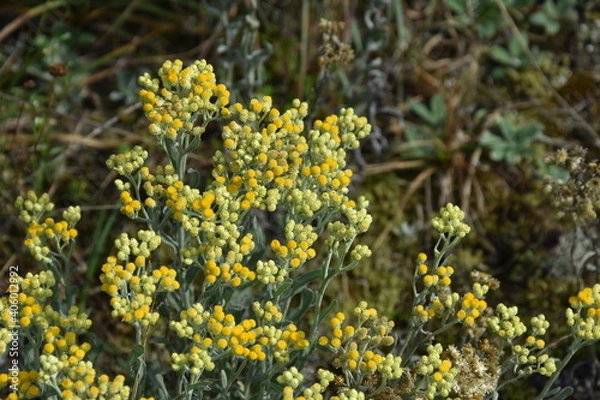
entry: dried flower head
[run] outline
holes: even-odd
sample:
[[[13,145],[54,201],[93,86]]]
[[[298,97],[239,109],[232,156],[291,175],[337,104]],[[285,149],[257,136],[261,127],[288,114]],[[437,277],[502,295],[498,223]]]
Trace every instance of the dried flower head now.
[[[338,22],[321,19],[319,23],[319,29],[321,33],[322,43],[319,49],[319,64],[326,68],[334,64],[348,65],[354,58],[354,51],[348,44],[343,42],[340,38],[341,33],[344,31],[345,26],[344,22]]]

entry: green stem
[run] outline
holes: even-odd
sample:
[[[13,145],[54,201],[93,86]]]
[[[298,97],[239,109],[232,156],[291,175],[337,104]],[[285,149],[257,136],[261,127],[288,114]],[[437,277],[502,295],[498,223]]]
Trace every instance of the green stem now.
[[[135,376],[130,399],[137,399],[137,395],[141,381],[144,379],[145,373],[144,351],[138,358],[138,367]],[[143,337],[143,329],[138,323],[135,327],[136,331],[136,343],[144,347],[145,349],[145,345]]]
[[[564,359],[560,363],[556,370],[550,378],[544,387],[541,393],[536,398],[536,400],[540,400],[544,399],[548,392],[549,392],[553,385],[560,375],[561,371],[566,367],[570,360],[581,348],[593,343],[595,340],[586,340],[573,343],[569,348],[568,352]]]
[[[329,274],[330,266],[333,256],[333,251],[330,251],[324,264],[323,269],[323,283],[319,289],[319,293],[317,297],[317,303],[315,307],[313,322],[311,329],[311,332],[309,336],[311,344],[314,342],[315,336],[318,329],[318,325],[321,318],[320,313],[323,301],[324,293],[331,279]]]

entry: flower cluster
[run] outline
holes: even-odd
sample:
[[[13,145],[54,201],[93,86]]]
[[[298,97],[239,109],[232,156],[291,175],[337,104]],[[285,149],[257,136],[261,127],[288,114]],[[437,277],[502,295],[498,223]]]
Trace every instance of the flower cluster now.
[[[148,152],[140,146],[134,146],[134,148],[126,152],[110,156],[106,162],[107,166],[112,169],[113,169],[121,175],[126,176],[131,176],[143,166],[148,156]]]
[[[452,292],[449,288],[454,270],[451,266],[442,266],[431,268],[426,264],[427,256],[425,253],[419,253],[416,260],[417,264],[415,271],[415,280],[419,277],[420,282],[423,286],[423,290],[417,298],[413,310],[413,315],[423,324],[435,316],[439,318],[446,314],[448,310],[452,310],[459,297],[458,293]]]
[[[110,156],[106,163],[109,168],[113,169],[121,175],[125,176],[132,179],[134,173],[142,168],[149,153],[140,146],[135,146],[132,150],[119,154]],[[130,218],[136,218],[142,206],[141,201],[134,198],[129,191],[131,187],[130,183],[124,184],[120,180],[118,186],[121,191],[120,198],[122,205],[120,211]]]
[[[457,312],[456,316],[467,325],[473,325],[476,319],[481,316],[483,311],[487,308],[487,303],[484,299],[484,296],[487,291],[487,287],[485,290],[481,289],[481,285],[475,282],[473,292],[469,292],[464,295],[462,301],[460,302],[461,306],[460,310]]]
[[[434,399],[437,395],[443,398],[447,398],[450,394],[457,371],[450,360],[442,357],[443,349],[442,345],[438,343],[436,344],[427,346],[427,355],[421,356],[417,369],[418,373],[423,376],[422,382],[419,384],[425,386],[424,394],[427,399]]]
[[[592,287],[587,287],[581,290],[577,295],[570,298],[569,300],[571,307],[566,309],[567,324],[571,327],[573,334],[577,340],[600,340],[600,284],[596,284]]]
[[[518,310],[517,306],[507,307],[504,303],[499,303],[496,308],[497,315],[493,316],[488,319],[488,323],[491,330],[508,341],[511,341],[517,337],[523,335],[527,330],[527,328],[518,315]]]
[[[432,225],[440,234],[444,235],[444,234],[456,236],[459,238],[464,238],[470,231],[470,226],[462,222],[465,216],[463,211],[457,206],[450,203],[440,209],[439,216],[434,217],[432,220]]]
[[[184,353],[174,353],[171,355],[172,359],[172,363],[171,365],[174,371],[181,371],[179,370],[189,371],[192,377],[195,378],[199,377],[204,371],[212,371],[215,367],[215,366],[207,349],[209,344],[207,340],[205,343],[191,346],[188,352]]]
[[[46,319],[51,310],[51,307],[44,308],[44,302],[53,295],[52,287],[56,284],[53,274],[48,271],[43,271],[36,275],[27,272],[25,278],[19,277],[17,280],[17,286],[20,290],[16,298],[17,307],[15,308],[14,299],[12,305],[7,296],[0,299],[0,312],[2,324],[6,327],[0,328],[0,351],[5,351],[7,345],[11,340],[11,326],[19,325],[25,327],[32,325],[47,324]]]
[[[197,137],[203,133],[203,127],[193,125],[198,116],[208,120],[217,115],[229,102],[229,93],[225,85],[217,84],[212,66],[205,61],[196,61],[185,69],[180,59],[173,62],[168,61],[163,64],[158,72],[160,79],[153,78],[147,73],[140,77],[138,81],[144,88],[139,93],[146,116],[151,123],[149,127],[149,132],[156,136],[161,143],[165,138],[176,140],[178,136],[191,134]]]
[[[170,292],[179,289],[180,285],[176,278],[178,273],[173,269],[163,266],[152,270],[152,264],[149,260],[151,253],[161,244],[161,239],[154,231],[139,230],[136,238],[130,238],[127,234],[123,234],[115,240],[115,246],[118,251],[116,256],[110,256],[102,267],[102,273],[100,277],[102,284],[102,290],[111,295],[112,316],[121,317],[123,321],[132,324],[139,324],[144,327],[155,324],[159,317],[158,312],[152,311],[153,305],[153,297],[160,292]]]
[[[278,327],[281,317],[281,311],[271,303],[262,306],[255,303],[253,307],[257,315],[256,319],[250,318],[237,322],[233,314],[224,312],[223,306],[216,305],[211,312],[205,310],[201,304],[196,304],[192,307],[180,313],[180,320],[171,322],[170,327],[178,336],[190,339],[194,344],[191,349],[192,354],[197,354],[201,351],[204,358],[200,360],[207,370],[215,368],[210,359],[224,353],[246,358],[251,361],[263,361],[271,354],[279,363],[286,363],[289,359],[291,352],[303,349],[309,345],[304,332],[300,330],[293,324],[289,324]],[[185,354],[173,354],[173,360],[178,369],[187,359]],[[196,365],[197,371],[202,370]]]
[[[390,354],[383,354],[379,352],[378,348],[392,345],[395,340],[390,334],[395,324],[384,317],[379,317],[376,310],[368,307],[367,303],[363,301],[353,310],[353,316],[356,321],[354,325],[347,323],[345,314],[339,311],[330,321],[331,332],[329,336],[320,336],[319,344],[328,348],[336,354],[333,365],[345,371],[347,383],[352,387],[363,384],[364,377],[376,374],[384,381],[398,378],[402,375],[401,358]]]
[[[450,286],[451,282],[451,277],[454,273],[453,267],[449,266],[441,266],[436,268],[435,271],[429,271],[426,264],[421,263],[418,267],[419,274],[423,276],[422,280],[425,287],[434,287],[438,286],[445,287]]]
[[[21,370],[18,374],[18,384],[17,391],[12,393],[7,396],[6,400],[30,399],[39,396],[40,392],[40,388],[34,384],[39,375],[39,371],[29,371]],[[10,377],[8,373],[0,373],[0,389],[2,389],[10,383]]]
[[[345,26],[344,22],[338,21],[331,21],[321,18],[318,25],[322,40],[321,46],[319,48],[319,64],[326,68],[332,65],[338,64],[345,65],[351,62],[354,58],[354,53],[353,49],[339,38],[343,33]]]
[[[450,266],[446,265],[430,267],[426,264],[428,256],[424,253],[419,253],[416,260],[417,265],[415,271],[415,290],[418,294],[413,309],[413,314],[422,324],[434,317],[441,318],[447,318],[454,308],[460,297],[458,293],[452,291],[450,287],[452,280],[451,278],[454,273],[454,268]],[[417,290],[417,283],[422,284],[423,290],[419,292]]]
[[[63,312],[56,310],[48,303],[53,297],[56,281],[52,272],[46,270],[36,274],[28,273],[23,277],[17,277],[17,284],[20,290],[17,296],[18,314],[13,314],[13,308],[9,306],[7,297],[0,298],[0,347],[5,349],[11,338],[9,328],[17,324],[37,347],[33,348],[38,369],[29,371],[20,370],[18,388],[8,398],[17,394],[21,398],[32,398],[38,396],[44,387],[65,399],[109,399],[128,398],[129,388],[124,385],[124,377],[117,377],[112,383],[107,375],[97,376],[91,362],[84,359],[92,346],[86,342],[78,344],[77,335],[90,331],[91,321],[76,305]],[[0,389],[6,386],[9,378],[7,374],[0,374]]]
[[[292,367],[287,370],[277,377],[277,382],[282,385],[284,385],[282,390],[283,400],[322,400],[324,392],[335,379],[335,375],[328,370],[323,369],[319,369],[316,374],[320,380],[302,391],[302,395],[294,398],[294,390],[298,388],[304,379],[304,376],[300,373],[296,367]],[[331,400],[339,399],[338,396],[332,396]]]
[[[444,325],[452,317],[467,325],[473,325],[475,321],[488,306],[484,298],[490,287],[479,282],[474,283],[472,292],[467,293],[462,297],[456,292],[451,289],[452,277],[455,271],[452,266],[445,264],[446,255],[470,231],[470,227],[463,222],[464,213],[456,206],[449,203],[440,209],[439,214],[432,219],[432,226],[441,234],[434,250],[434,259],[430,267],[427,263],[428,256],[424,253],[419,253],[416,259],[416,265],[413,283],[413,289],[416,296],[413,306],[413,315],[416,319],[415,326],[425,324],[434,317],[440,318]]]
[[[546,341],[540,337],[545,335],[547,330],[550,325],[543,314],[531,318],[531,323],[532,333],[525,338],[525,342],[521,345],[515,345],[513,348],[514,354],[516,355],[518,363],[521,367],[518,373],[528,375],[536,372],[546,376],[550,376],[556,372],[557,368],[555,359],[550,357],[548,353],[544,353],[546,345]]]
[[[72,206],[66,209],[62,214],[63,220],[56,221],[52,218],[46,218],[42,220],[44,214],[53,210],[54,204],[50,202],[47,193],[39,197],[32,191],[29,191],[25,198],[20,196],[16,200],[15,205],[20,211],[19,218],[28,225],[27,230],[27,237],[24,243],[28,248],[36,260],[48,263],[51,261],[51,257],[61,252],[67,245],[72,244],[78,233],[74,227],[81,217],[80,208],[77,206]]]
[[[283,396],[283,400],[320,400],[324,399],[323,394],[330,385],[335,379],[335,375],[330,371],[323,369],[318,369],[317,374],[320,381],[313,384],[309,387],[303,390],[300,396],[294,397],[294,391],[304,379],[303,375],[298,371],[296,367],[292,367],[277,378],[277,382],[285,386],[282,391]],[[336,395],[330,397],[331,400],[363,400],[366,398],[365,393],[354,388],[340,387],[336,391]]]
[[[271,97],[251,99],[248,109],[239,103],[230,105],[226,88],[216,82],[211,66],[200,60],[185,69],[180,61],[165,62],[159,71],[159,80],[145,74],[139,81],[145,88],[139,92],[152,131],[166,147],[165,137],[179,143],[167,148],[171,163],[159,168],[155,176],[141,164],[146,155],[140,148],[110,159],[108,165],[127,178],[128,182],[117,181],[123,205],[121,211],[130,217],[145,222],[173,219],[189,234],[188,240],[170,243],[183,258],[185,264],[200,267],[204,272],[206,285],[236,287],[256,279],[263,284],[280,284],[289,279],[289,273],[299,268],[316,255],[313,245],[323,228],[329,228],[331,240],[348,242],[368,228],[372,219],[365,210],[368,204],[364,199],[350,200],[347,195],[353,172],[346,167],[346,150],[357,148],[360,140],[371,131],[366,118],[355,115],[352,109],[343,109],[340,113],[315,122],[311,130],[305,134],[304,118],[308,112],[308,104],[294,99],[291,108],[283,112],[273,107]],[[213,181],[202,192],[184,182],[185,154],[198,144],[197,137],[208,123],[220,116],[231,120],[223,128],[224,151],[217,151],[214,156]],[[256,247],[254,234],[239,230],[244,221],[256,214],[253,210],[268,211],[285,210],[288,217],[281,237],[272,238],[269,245],[273,258],[260,260],[253,271],[246,259]],[[371,254],[361,246],[351,252],[355,261]],[[318,219],[325,221],[315,227],[313,221]],[[138,176],[129,176],[136,168]]]
[[[488,325],[491,331],[496,333],[508,343],[510,343],[513,356],[514,363],[520,366],[518,374],[529,375],[535,372],[548,376],[552,375],[557,369],[555,359],[544,353],[546,344],[541,336],[545,335],[550,323],[546,320],[544,315],[535,316],[531,320],[532,333],[526,337],[522,344],[517,344],[515,339],[525,334],[528,328],[521,320],[518,314],[518,309],[516,306],[508,307],[501,302],[496,308],[497,315],[493,316],[488,319]]]
[[[20,314],[22,315],[20,322],[25,323],[25,327],[31,325],[45,329],[53,325],[57,325],[66,329],[70,329],[78,333],[87,330],[91,325],[91,320],[88,320],[86,312],[81,312],[77,306],[71,306],[65,315],[62,313],[53,309],[50,305],[41,306],[32,296],[28,296],[24,293],[19,293],[19,300],[21,304],[25,304]]]
[[[124,400],[129,399],[130,394],[130,390],[129,386],[125,385],[125,377],[118,374],[112,382],[107,375],[101,375],[97,377],[90,384],[92,373],[86,383],[82,384],[80,380],[74,382],[69,378],[61,379],[60,387],[64,388],[61,392],[62,398],[66,400],[82,400],[86,399],[95,400],[107,400],[111,399],[120,400]]]
[[[108,376],[104,375],[98,376],[91,362],[84,359],[91,346],[88,342],[77,344],[76,332],[70,331],[63,332],[58,326],[52,326],[44,335],[45,341],[40,358],[41,367],[39,381],[48,384],[61,393],[62,398],[67,399],[127,399],[129,394],[129,387],[124,384],[124,376],[119,375],[111,382]]]
[[[496,309],[497,316],[489,307],[485,298],[489,291],[497,289],[500,283],[488,275],[480,272],[472,272],[474,282],[470,291],[462,295],[452,290],[451,286],[454,269],[445,263],[448,253],[470,229],[462,221],[464,214],[455,206],[448,204],[440,210],[439,216],[433,219],[432,224],[442,234],[434,250],[434,259],[428,263],[427,254],[421,253],[417,256],[413,287],[415,294],[411,330],[404,348],[412,348],[427,344],[428,355],[424,356],[414,369],[415,379],[414,392],[421,393],[427,398],[456,396],[470,398],[489,394],[496,388],[500,374],[499,359],[502,349],[492,346],[486,338],[476,347],[471,343],[466,343],[461,349],[451,345],[445,352],[441,343],[433,341],[437,335],[459,324],[465,326],[469,336],[478,340],[492,332],[503,339],[503,346],[509,347],[512,354],[511,362],[518,366],[519,375],[524,376],[535,372],[550,374],[556,370],[553,359],[544,353],[546,344],[541,338],[548,326],[542,315],[532,320],[533,333],[524,340],[522,346],[512,342],[526,331],[526,326],[519,319],[516,308],[509,308],[501,304]],[[434,316],[437,322],[429,324],[436,329],[432,334],[426,331],[423,339],[413,330],[421,330]],[[400,354],[409,357],[414,349]]]
[[[43,303],[53,295],[52,288],[56,282],[53,273],[50,271],[41,271],[37,274],[33,274],[30,272],[26,273],[25,278],[19,278],[18,283],[21,292],[29,296],[38,302]]]
[[[38,274],[27,273],[25,277],[18,277],[18,284],[20,291],[16,297],[18,311],[9,304],[9,297],[0,298],[0,350],[4,351],[11,340],[11,327],[16,325],[23,328],[46,329],[55,325],[79,333],[89,329],[91,322],[85,313],[80,311],[77,306],[72,306],[67,310],[66,315],[56,311],[50,304],[45,304],[53,295],[53,288],[55,284],[54,275],[49,271],[42,271]]]

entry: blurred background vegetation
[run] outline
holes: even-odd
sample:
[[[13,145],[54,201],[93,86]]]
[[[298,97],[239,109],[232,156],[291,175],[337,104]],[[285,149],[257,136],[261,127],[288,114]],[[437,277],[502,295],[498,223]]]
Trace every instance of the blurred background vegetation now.
[[[332,288],[341,305],[350,308],[363,298],[402,325],[410,311],[414,258],[419,251],[431,251],[435,240],[428,224],[433,212],[449,201],[466,211],[473,231],[453,257],[458,288],[469,288],[469,271],[485,271],[500,279],[502,286],[489,301],[517,304],[525,316],[545,312],[556,322],[553,337],[560,338],[567,299],[582,285],[598,281],[600,229],[596,213],[600,208],[600,169],[596,163],[600,149],[600,1],[567,0],[291,0],[141,1],[57,0],[44,2],[23,0],[0,4],[0,220],[0,256],[4,275],[9,265],[19,264],[24,273],[37,267],[21,245],[25,227],[17,220],[13,200],[27,190],[48,191],[58,208],[73,204],[82,205],[76,278],[82,287],[82,304],[99,316],[110,308],[99,289],[97,273],[119,231],[130,229],[119,215],[113,175],[104,164],[109,155],[140,144],[151,150],[150,166],[164,162],[148,134],[137,97],[137,77],[145,71],[153,72],[165,59],[208,59],[236,100],[243,102],[256,95],[270,95],[281,109],[295,97],[310,101],[310,121],[349,106],[369,118],[374,131],[349,160],[359,179],[352,190],[371,199],[372,229],[360,241],[371,246],[373,256]],[[209,177],[212,152],[221,146],[218,125],[208,130],[190,165]],[[94,325],[108,341],[100,348],[107,352],[120,346],[118,321],[101,320]],[[526,399],[535,391],[536,381],[528,388],[520,388],[506,398]],[[577,362],[590,366],[597,362],[593,348]],[[575,372],[563,380],[581,386]],[[576,398],[588,398],[584,389]]]

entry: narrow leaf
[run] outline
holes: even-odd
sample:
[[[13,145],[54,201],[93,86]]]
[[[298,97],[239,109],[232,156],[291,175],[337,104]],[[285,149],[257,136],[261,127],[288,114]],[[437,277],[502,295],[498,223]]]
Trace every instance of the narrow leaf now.
[[[557,395],[551,398],[551,400],[564,400],[568,398],[574,391],[575,390],[571,387],[565,387],[560,390]]]
[[[335,299],[333,299],[331,303],[320,313],[318,320],[317,325],[319,325],[337,304],[337,300]]]
[[[305,273],[294,279],[290,286],[285,290],[284,297],[289,298],[300,292],[300,291],[311,283],[321,278],[323,273],[320,269],[316,269]]]
[[[127,368],[131,368],[134,362],[143,354],[145,350],[143,346],[138,344],[132,348],[130,353],[126,361],[126,366]]]
[[[441,93],[436,93],[431,100],[431,107],[432,115],[435,121],[435,125],[438,125],[443,122],[446,116],[446,112],[445,103],[444,99]]]
[[[308,309],[316,304],[317,292],[309,288],[305,288],[302,292],[300,303],[295,309],[291,310],[288,316],[288,319],[294,321],[299,321],[304,314],[306,313]]]
[[[160,374],[156,374],[155,377],[155,382],[157,382],[158,391],[159,399],[164,400],[169,400],[171,397],[167,389],[162,375]]]
[[[210,381],[201,381],[190,385],[186,385],[185,388],[185,392],[172,399],[173,400],[178,400],[183,399],[188,397],[188,395],[187,394],[192,392],[196,390],[197,389],[201,389],[203,390],[208,387],[214,384],[214,382]]]
[[[228,386],[228,378],[227,374],[225,370],[221,370],[220,373],[221,387],[223,388],[227,388]]]

